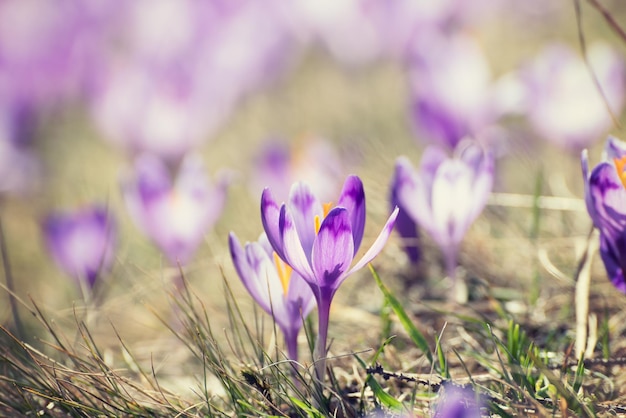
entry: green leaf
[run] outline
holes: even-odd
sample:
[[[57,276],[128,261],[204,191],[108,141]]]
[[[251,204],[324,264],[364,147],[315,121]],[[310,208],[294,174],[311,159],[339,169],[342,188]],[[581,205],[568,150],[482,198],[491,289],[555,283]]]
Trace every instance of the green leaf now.
[[[371,264],[368,265],[378,286],[384,295],[387,302],[399,319],[401,323],[411,339],[416,345],[426,356],[432,367],[434,360],[430,348],[426,339],[423,335],[412,322],[400,303],[384,284]]]

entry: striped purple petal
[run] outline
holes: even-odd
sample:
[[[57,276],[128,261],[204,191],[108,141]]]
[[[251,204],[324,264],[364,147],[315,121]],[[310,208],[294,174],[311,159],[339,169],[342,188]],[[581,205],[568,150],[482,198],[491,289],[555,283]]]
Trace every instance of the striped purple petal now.
[[[354,244],[351,226],[350,213],[344,208],[340,207],[336,207],[328,213],[322,224],[318,235],[313,247],[312,256],[311,255],[313,269],[317,282],[317,286],[321,289],[336,289],[339,285],[350,267],[354,256]]]
[[[351,175],[345,181],[337,206],[346,208],[349,213],[354,244],[355,253],[359,248],[363,238],[366,215],[366,206],[363,185],[359,177]]]
[[[293,219],[299,239],[305,254],[310,255],[316,235],[315,224],[315,217],[318,216],[321,222],[323,215],[322,206],[318,199],[311,191],[308,185],[302,182],[298,182],[293,185],[290,191],[288,207]]]
[[[385,225],[372,245],[362,257],[350,270],[345,277],[360,269],[373,260],[383,249],[393,229],[400,209],[396,207],[388,219]]]
[[[284,261],[288,264],[309,283],[315,283],[315,277],[308,256],[304,251],[291,213],[287,210],[283,204],[279,216],[278,224],[284,257]]]
[[[281,233],[279,227],[279,220],[281,209],[272,196],[270,190],[266,188],[262,193],[261,202],[261,219],[264,230],[270,243],[281,259],[286,260],[284,253]]]

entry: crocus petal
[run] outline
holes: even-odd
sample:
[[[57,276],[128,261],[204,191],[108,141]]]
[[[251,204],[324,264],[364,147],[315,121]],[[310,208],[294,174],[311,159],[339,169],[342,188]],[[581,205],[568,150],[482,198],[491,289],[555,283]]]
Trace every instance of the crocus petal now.
[[[609,136],[605,142],[605,146],[603,152],[603,161],[612,161],[616,158],[619,159],[626,156],[626,142],[622,141],[617,138],[613,136]]]
[[[309,259],[303,249],[293,218],[283,204],[279,216],[278,225],[280,233],[280,240],[283,244],[284,257],[284,261],[288,264],[308,282],[314,284],[316,281]]]
[[[346,271],[348,271],[354,256],[354,244],[351,227],[350,214],[345,208],[340,207],[336,207],[328,213],[322,224],[318,235],[313,247],[311,258],[314,272],[320,288],[336,289],[341,282]]]
[[[290,191],[288,208],[293,218],[300,242],[305,254],[310,255],[316,235],[315,224],[315,217],[318,216],[320,220],[324,217],[322,207],[316,196],[312,193],[308,185],[302,182],[298,182],[293,185]]]
[[[399,197],[400,190],[412,181],[412,172],[410,168],[406,166],[407,161],[405,158],[403,162],[397,161],[393,179],[391,183],[390,202],[392,208],[399,207],[399,212],[396,221],[396,229],[403,240],[403,247],[408,256],[411,263],[414,264],[418,262],[420,258],[420,251],[417,245],[418,236],[417,225],[413,219],[408,214]]]
[[[257,242],[247,243],[244,249],[233,232],[229,233],[229,246],[233,263],[242,282],[252,297],[259,305],[264,310],[271,315],[273,314],[276,321],[282,329],[291,329],[291,322],[288,314],[287,314],[282,286],[272,259],[268,256],[262,245]]]
[[[427,179],[428,175],[419,175],[414,169],[409,160],[405,157],[399,157],[396,162],[396,171],[403,172],[403,181],[397,184],[397,194],[399,205],[407,214],[412,219],[417,223],[421,225],[428,225],[432,224],[431,195],[431,187],[427,183],[432,182],[432,179]]]
[[[623,228],[626,223],[626,190],[617,175],[617,173],[614,165],[610,163],[600,163],[592,172],[589,181],[589,194],[592,211],[590,215],[594,220],[594,224],[601,229],[609,228],[619,230]]]
[[[283,243],[279,227],[279,220],[281,209],[272,197],[270,190],[266,188],[262,193],[261,202],[261,218],[263,227],[267,235],[268,240],[281,259],[286,261],[283,248]]]
[[[605,234],[601,232],[600,239],[600,254],[606,269],[609,278],[615,287],[621,292],[626,294],[626,279],[624,275],[624,267],[620,261],[626,257],[626,238],[623,233],[615,240],[609,237]]]
[[[359,177],[352,175],[346,179],[343,187],[337,206],[343,207],[347,209],[350,216],[354,245],[354,252],[358,251],[363,237],[366,215],[366,211],[365,196],[362,182]]]
[[[446,247],[460,242],[469,224],[467,217],[467,208],[473,197],[472,180],[472,174],[466,165],[458,160],[448,160],[440,166],[432,187],[432,205],[433,223],[429,225],[424,225],[441,247]]]
[[[360,269],[375,258],[382,250],[388,239],[393,229],[400,209],[396,207],[391,214],[381,232],[372,245],[362,257],[350,270],[345,276],[346,277]]]
[[[253,298],[262,306],[265,311],[268,307],[261,295],[257,290],[255,286],[251,285],[254,281],[254,278],[256,274],[255,270],[250,264],[244,250],[235,234],[231,231],[229,234],[229,247],[234,266],[242,282]]]

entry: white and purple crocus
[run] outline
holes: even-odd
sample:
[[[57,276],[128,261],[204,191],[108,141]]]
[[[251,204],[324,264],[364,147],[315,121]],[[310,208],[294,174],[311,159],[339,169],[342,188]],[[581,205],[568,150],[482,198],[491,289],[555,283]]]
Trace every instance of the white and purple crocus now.
[[[51,213],[44,219],[42,227],[46,246],[51,256],[59,268],[77,281],[83,290],[92,289],[103,272],[109,270],[113,262],[116,239],[116,229],[114,223],[105,207],[98,205],[91,205],[74,211],[58,212]]]
[[[611,282],[621,293],[626,293],[626,279],[625,275],[626,267],[626,144],[614,137],[609,137],[606,143],[603,161],[596,166],[591,172],[589,171],[587,151],[582,151],[582,169],[585,182],[585,199],[588,211],[594,225],[600,231],[600,254]]]
[[[245,287],[253,298],[268,314],[272,315],[276,323],[283,333],[289,359],[298,361],[297,337],[303,324],[303,319],[307,317],[315,306],[315,301],[311,289],[307,283],[285,263],[281,260],[271,246],[264,233],[257,242],[247,242],[243,248],[235,234],[231,232],[229,236],[229,246],[232,259],[237,272]]]
[[[134,172],[125,179],[122,188],[127,208],[134,222],[158,247],[172,266],[187,264],[192,258],[202,241],[205,233],[214,225],[221,213],[225,202],[226,188],[226,181],[216,185],[211,182],[205,170],[205,166],[198,155],[190,154],[183,160],[174,178],[165,163],[152,155],[142,155],[135,161]]]
[[[407,225],[411,227],[409,220],[426,230],[444,252],[447,276],[455,282],[458,252],[461,241],[472,223],[478,216],[485,205],[493,184],[493,173],[494,167],[492,155],[475,141],[466,139],[457,146],[452,157],[439,147],[431,146],[424,151],[419,169],[415,170],[406,157],[401,157],[397,160],[394,178],[391,187],[393,201],[407,217]],[[403,237],[412,232],[408,231],[400,231]]]
[[[296,271],[311,287],[318,306],[318,335],[315,348],[316,376],[319,382],[323,382],[325,371],[325,362],[329,316],[331,302],[338,288],[348,276],[367,264],[381,251],[393,228],[398,212],[394,210],[383,229],[368,251],[352,266],[363,238],[366,212],[365,197],[362,181],[356,176],[351,175],[346,180],[336,206],[329,204],[322,204],[305,183],[300,182],[293,185],[287,202],[280,205],[275,201],[269,189],[265,189],[262,195],[261,206],[262,222],[269,241],[277,255]]]

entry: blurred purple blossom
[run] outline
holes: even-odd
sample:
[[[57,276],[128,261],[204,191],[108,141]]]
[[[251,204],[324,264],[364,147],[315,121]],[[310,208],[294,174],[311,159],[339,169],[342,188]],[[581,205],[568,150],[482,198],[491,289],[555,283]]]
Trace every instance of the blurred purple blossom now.
[[[365,65],[381,59],[396,59],[404,62],[408,47],[412,40],[431,32],[448,32],[453,28],[460,28],[478,19],[488,11],[485,0],[442,0],[438,1],[422,0],[400,1],[374,0],[303,0],[294,3],[292,14],[300,24],[296,33],[298,37],[305,45],[318,44],[340,63],[352,67]]]
[[[626,144],[613,137],[609,137],[605,147],[604,160],[589,172],[587,150],[583,150],[581,158],[583,175],[585,183],[585,199],[588,211],[594,225],[600,231],[600,254],[610,280],[620,292],[626,293]]]
[[[276,79],[288,68],[295,53],[291,30],[280,2],[272,0],[261,3],[249,0],[219,1],[183,0],[174,2],[166,0],[143,0],[129,3],[117,10],[100,12],[102,33],[90,39],[100,55],[93,57],[87,77],[87,95],[93,116],[106,137],[132,153],[151,153],[175,163],[186,153],[196,149],[212,136],[230,114],[234,106],[251,92]]]
[[[229,236],[229,246],[233,263],[241,280],[252,297],[268,314],[272,315],[276,323],[283,333],[289,359],[298,361],[297,338],[304,320],[315,306],[315,302],[312,291],[308,284],[276,255],[268,241],[266,235],[262,234],[257,242],[247,242],[243,248],[235,235],[232,231]]]
[[[287,199],[291,186],[296,180],[300,180],[308,184],[313,194],[317,196],[323,201],[331,200],[339,191],[340,184],[336,180],[343,175],[343,165],[338,153],[331,143],[320,138],[306,139],[303,145],[292,145],[284,141],[274,140],[265,141],[255,160],[253,176],[251,180],[253,193],[256,197],[265,187],[270,188],[276,199],[282,201]]]
[[[219,184],[211,184],[200,156],[192,155],[185,156],[174,179],[167,166],[155,156],[141,155],[136,159],[133,172],[123,179],[122,189],[127,208],[132,219],[142,232],[151,239],[163,253],[171,265],[185,265],[190,261],[201,243],[205,234],[211,229],[221,214],[224,205],[227,185],[225,177]]]
[[[583,59],[568,46],[556,43],[547,45],[521,73],[522,79],[526,85],[527,95],[525,106],[528,119],[531,125],[540,136],[563,147],[575,150],[579,150],[595,142],[611,128],[613,122],[607,105],[616,117],[620,116],[624,99],[624,60],[608,45],[597,41],[588,48],[588,59],[593,71],[593,75]],[[608,102],[605,102],[594,81],[594,74]]]
[[[264,190],[261,201],[261,217],[268,239],[277,255],[302,276],[312,289],[318,306],[318,338],[315,351],[316,375],[319,381],[323,380],[325,372],[325,359],[330,306],[335,293],[341,284],[347,277],[367,264],[382,250],[393,228],[398,210],[394,210],[383,229],[370,248],[354,265],[350,267],[356,257],[363,237],[365,222],[365,195],[361,180],[353,175],[347,178],[336,206],[329,204],[323,206],[305,183],[295,183],[292,187],[288,202],[280,205],[275,201],[269,189]]]
[[[105,134],[105,138],[110,140],[133,154],[149,153],[175,164],[187,153],[199,147],[202,142],[207,139],[210,132],[215,131],[230,111],[229,103],[216,100],[207,100],[209,87],[201,75],[194,72],[200,70],[180,67],[164,69],[144,65],[119,63],[116,67],[109,61],[110,68],[103,69],[102,76],[91,88],[91,110],[97,123]]]
[[[466,136],[478,137],[493,124],[498,116],[497,109],[493,108],[495,92],[489,65],[479,44],[467,35],[459,34],[448,36],[433,33],[428,36],[419,37],[412,46],[408,62],[409,79],[411,90],[411,117],[418,139],[446,146],[452,149]]]
[[[444,385],[440,391],[439,398],[436,403],[432,415],[433,418],[481,418],[481,402],[477,400],[477,396],[473,389],[469,387],[462,387],[449,383]]]
[[[47,249],[59,268],[79,282],[83,281],[92,289],[99,276],[110,269],[114,259],[114,251],[116,243],[116,226],[107,209],[99,205],[92,205],[74,211],[50,213],[45,219],[42,226]]]
[[[439,147],[429,146],[423,153],[420,168],[416,171],[407,158],[401,157],[397,160],[395,175],[391,187],[400,211],[405,213],[413,221],[428,232],[442,250],[445,256],[448,276],[454,280],[458,252],[461,241],[472,223],[478,216],[482,210],[492,189],[494,174],[494,165],[493,156],[474,140],[466,139],[457,146],[452,157],[448,157],[447,153]]]

